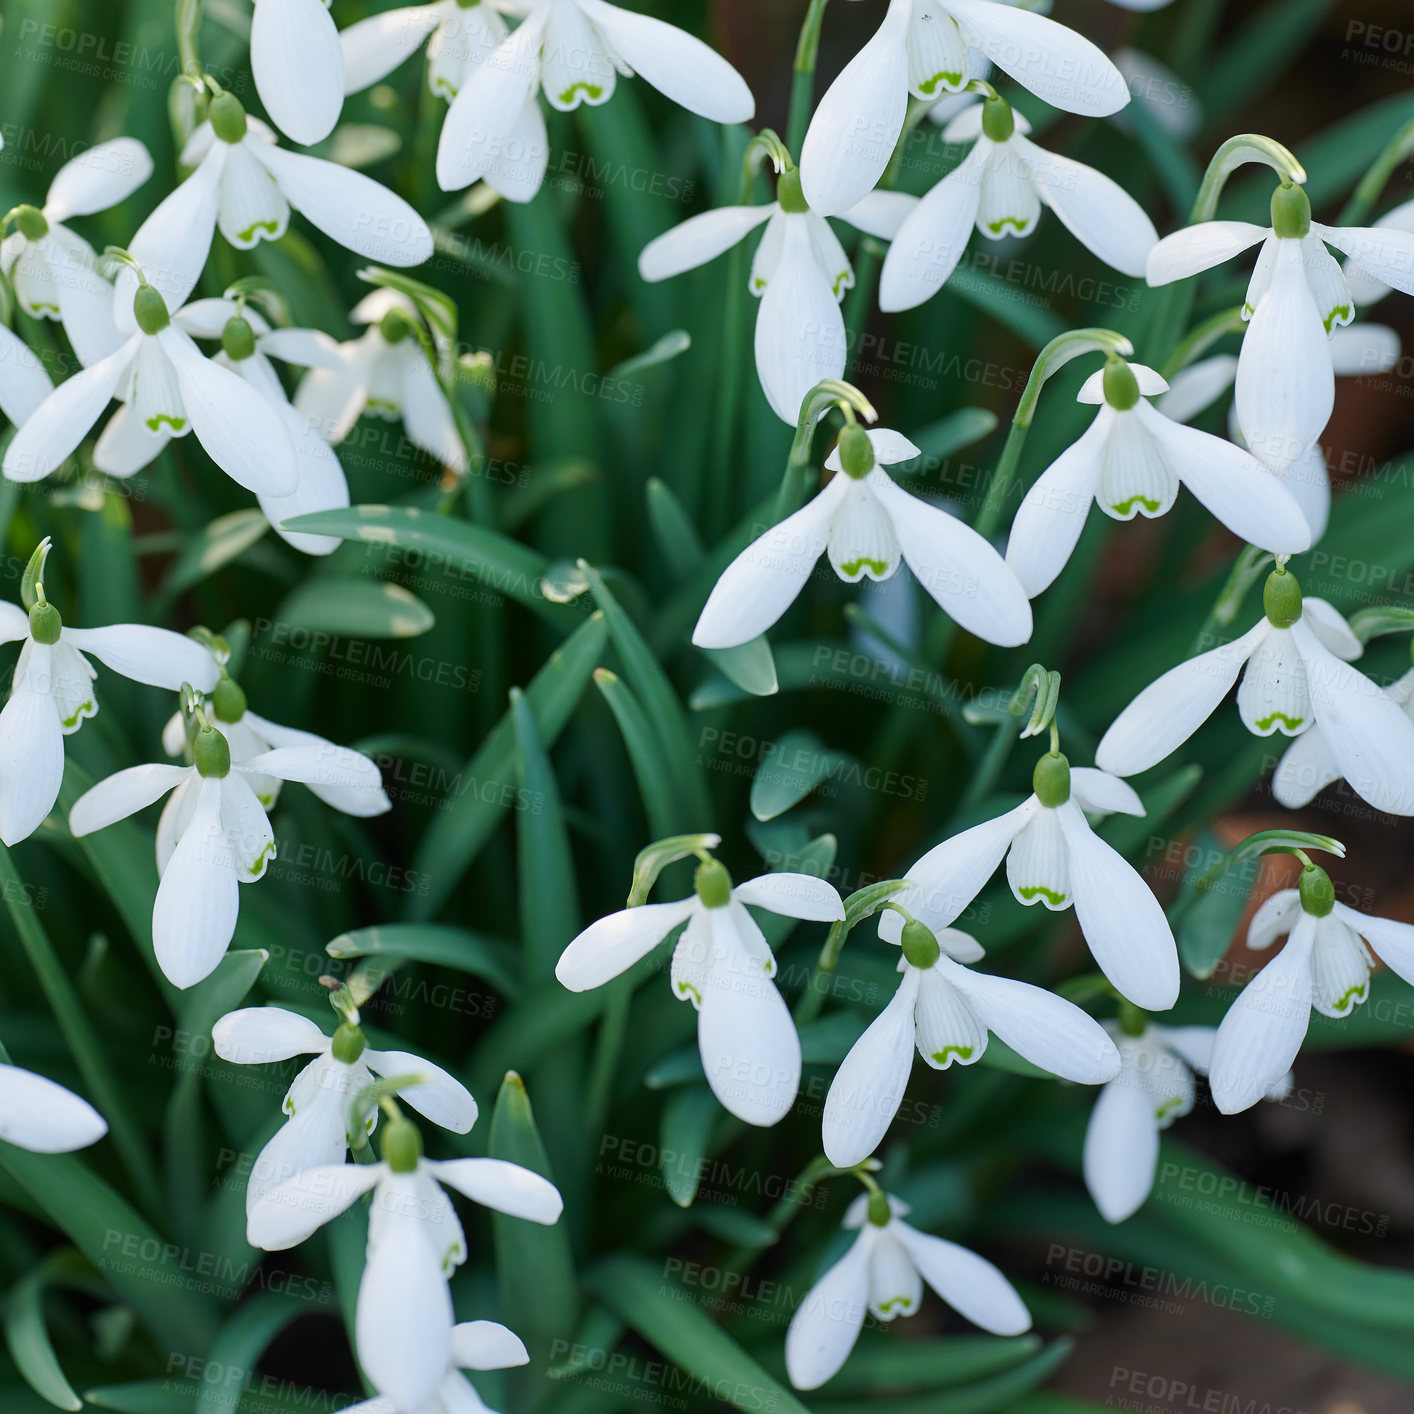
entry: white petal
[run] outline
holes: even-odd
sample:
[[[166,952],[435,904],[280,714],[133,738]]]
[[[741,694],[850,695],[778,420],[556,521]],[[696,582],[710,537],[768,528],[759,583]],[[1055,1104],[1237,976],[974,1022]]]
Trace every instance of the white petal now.
[[[734,888],[733,895],[739,903],[761,907],[780,915],[801,919],[824,921],[843,920],[845,913],[837,889],[828,881],[813,875],[783,871],[766,874],[744,882]]]
[[[1018,1335],[1031,1327],[1030,1314],[1009,1281],[994,1265],[966,1248],[922,1232],[896,1219],[889,1229],[905,1247],[926,1283],[948,1304],[973,1323],[997,1335]]]
[[[285,1250],[305,1240],[319,1227],[339,1215],[387,1173],[384,1165],[337,1164],[304,1171],[267,1193],[248,1218],[248,1237],[253,1245],[268,1251]]]
[[[716,209],[688,219],[650,242],[641,252],[638,262],[639,275],[646,281],[654,282],[669,278],[707,263],[732,247],[774,213],[774,203],[762,206],[732,206]]]
[[[689,111],[714,122],[731,124],[748,122],[755,114],[755,102],[748,86],[736,69],[707,45],[674,26],[649,16],[629,11],[599,0],[574,0],[580,10],[607,39],[620,59],[655,89]]]
[[[916,0],[912,6],[908,38],[909,90],[913,96],[926,100],[937,99],[940,94],[956,93],[964,88],[977,65],[978,55],[972,50],[955,20],[938,0]],[[945,141],[954,141],[945,135]]]
[[[903,556],[890,517],[873,491],[871,478],[864,481],[850,481],[840,506],[832,517],[827,545],[827,555],[832,567],[842,580],[853,583],[866,576],[876,582],[889,579],[897,570]]]
[[[81,363],[89,367],[116,351],[127,337],[119,333],[114,320],[114,287],[97,271],[91,247],[61,226],[51,226],[51,235],[56,247],[65,253],[57,287],[60,316],[66,332]]]
[[[993,145],[988,165],[983,176],[977,216],[977,228],[982,235],[993,240],[1030,235],[1041,215],[1042,202],[1036,183],[1021,162],[1011,141]]]
[[[1105,1029],[1074,1004],[1041,988],[1014,979],[985,975],[941,959],[936,966],[968,998],[989,1030],[1029,1061],[1052,1074],[1082,1084],[1097,1084],[1113,1079],[1119,1067],[1119,1056]]]
[[[1305,595],[1303,599],[1303,621],[1318,641],[1330,652],[1340,659],[1351,661],[1361,657],[1365,647],[1351,629],[1345,618],[1326,600],[1314,595]]]
[[[345,94],[358,93],[383,78],[413,54],[448,14],[441,2],[425,5],[397,8],[358,21],[339,32]]]
[[[1311,231],[1322,240],[1349,255],[1361,270],[1390,286],[1407,294],[1414,294],[1414,233],[1392,224],[1360,228],[1331,227],[1312,222]]]
[[[1140,1208],[1152,1189],[1159,1152],[1159,1129],[1149,1097],[1131,1074],[1126,1073],[1103,1087],[1092,1111],[1085,1136],[1083,1163],[1086,1185],[1101,1215],[1110,1223],[1121,1223]]]
[[[299,1075],[286,1098],[285,1109],[290,1116],[256,1156],[247,1178],[245,1206],[247,1221],[268,1194],[297,1175],[312,1169],[341,1164],[348,1150],[347,1109],[350,1100],[348,1081],[353,1069],[332,1061],[326,1055],[310,1063]],[[295,1093],[308,1087],[308,1096],[301,1094],[297,1107],[292,1101]],[[367,1071],[359,1070],[363,1083],[368,1081]]]
[[[1269,229],[1245,222],[1229,221],[1209,221],[1184,228],[1161,239],[1149,253],[1146,263],[1146,279],[1151,286],[1165,285],[1209,269],[1228,260],[1268,237]]]
[[[219,187],[229,147],[217,140],[192,174],[173,191],[150,213],[127,247],[151,284],[161,292],[170,311],[180,308],[195,287],[207,259],[218,213]],[[115,280],[115,315],[120,329],[135,327],[131,311],[138,281],[132,271],[125,268]]]
[[[702,648],[726,648],[747,642],[772,626],[797,597],[826,547],[830,522],[851,481],[847,476],[837,475],[812,500],[753,542],[726,569],[711,592],[693,633],[693,643]]]
[[[1142,817],[1146,813],[1140,797],[1125,781],[1102,770],[1084,767],[1072,767],[1070,773],[1072,798],[1086,811],[1093,814],[1123,813]]]
[[[1029,600],[1016,576],[992,545],[963,521],[903,491],[880,467],[869,472],[869,485],[890,516],[906,563],[921,585],[959,625],[988,642],[1002,646],[1016,646],[1029,640],[1033,626]]]
[[[157,336],[178,378],[184,405],[197,439],[220,468],[246,489],[267,494],[287,494],[297,486],[298,471],[288,431],[271,405],[247,381],[203,356],[189,336],[170,326]]]
[[[152,158],[143,143],[134,138],[120,137],[89,147],[61,167],[50,184],[44,206],[44,214],[50,223],[63,222],[74,216],[98,213],[118,204],[144,184],[153,172]]]
[[[902,434],[890,429],[876,427],[867,429],[866,433],[877,463],[884,466],[910,461],[922,455],[921,449]],[[833,471],[842,471],[842,463],[838,442],[825,459],[825,467]]]
[[[402,411],[404,426],[411,441],[443,465],[450,468],[461,477],[467,472],[466,454],[452,411],[428,361],[419,350],[414,350],[414,356],[405,363],[402,384]]]
[[[1180,979],[1176,945],[1162,908],[1140,875],[1115,850],[1092,831],[1075,801],[1069,801],[1057,811],[1069,851],[1069,863],[1076,915],[1089,948],[1101,970],[1122,995],[1147,1011],[1167,1010],[1178,997]]]
[[[238,880],[245,883],[252,882],[263,876],[269,860],[275,857],[273,830],[265,811],[249,781],[238,771],[232,771],[221,783],[221,822],[222,830]]]
[[[529,1356],[522,1340],[505,1326],[488,1319],[461,1323],[454,1327],[452,1341],[452,1361],[461,1369],[488,1370],[520,1366],[528,1363]]]
[[[1331,333],[1330,350],[1334,369],[1337,375],[1364,376],[1390,372],[1398,365],[1401,349],[1400,337],[1393,329],[1377,324],[1360,323],[1333,329]]]
[[[1249,983],[1223,1019],[1214,1044],[1209,1079],[1213,1099],[1222,1114],[1235,1114],[1256,1103],[1272,1083],[1286,1073],[1297,1055],[1308,1028],[1312,993],[1311,953],[1315,932],[1315,919],[1302,912],[1280,954]]]
[[[1016,900],[1026,906],[1042,903],[1046,909],[1054,911],[1068,908],[1072,901],[1067,848],[1056,809],[1042,807],[1017,835],[1007,856],[1006,869],[1008,883]]]
[[[935,931],[953,922],[966,908],[996,870],[1018,833],[1041,807],[1034,796],[1011,811],[962,832],[936,846],[916,862],[907,872],[908,886],[895,896],[896,903]],[[879,914],[878,936],[885,941],[897,943],[901,937],[903,922],[899,914],[889,909]]]
[[[911,5],[908,0],[892,0],[877,31],[840,73],[818,103],[801,149],[800,171],[803,194],[811,209],[824,216],[839,214],[867,197],[881,179],[901,132],[908,105],[909,72],[907,42]]]
[[[1352,930],[1365,938],[1380,959],[1397,975],[1407,982],[1414,981],[1414,925],[1405,922],[1361,914],[1340,903],[1335,903],[1333,914]]]
[[[1134,377],[1141,396],[1147,398],[1161,395],[1169,391],[1169,384],[1157,371],[1145,365],[1129,360],[1128,366]],[[1104,388],[1105,369],[1103,365],[1085,380],[1076,396],[1077,402],[1099,406],[1105,405]]]
[[[398,1093],[408,1104],[434,1123],[455,1133],[466,1133],[472,1128],[478,1113],[475,1100],[463,1084],[445,1070],[424,1058],[403,1051],[380,1051],[369,1049],[364,1052],[365,1063],[380,1076],[397,1077],[409,1075],[420,1077],[417,1083],[409,1085]]]
[[[54,698],[47,689],[49,652],[39,652],[43,645],[33,645],[39,678],[29,672],[14,684],[11,695],[0,715],[0,838],[10,847],[29,837],[42,824],[56,803],[64,769],[63,734]]]
[[[914,1015],[916,1026],[916,1048],[931,1069],[946,1070],[955,1062],[964,1066],[976,1063],[986,1051],[988,1040],[988,1027],[971,1005],[970,998],[949,979],[954,975],[940,964],[921,971]],[[905,974],[913,969],[905,967]]]
[[[915,1315],[921,1303],[923,1285],[921,1275],[908,1253],[891,1228],[885,1228],[875,1240],[870,1258],[869,1275],[869,1305],[871,1314],[882,1321]]]
[[[482,178],[488,186],[508,201],[523,203],[531,201],[540,189],[548,166],[549,142],[544,115],[533,94],[526,101],[507,138],[503,152],[488,159]]]
[[[1279,803],[1289,809],[1303,808],[1323,790],[1341,777],[1341,770],[1325,741],[1320,726],[1313,724],[1292,742],[1279,761],[1272,778],[1273,794]]]
[[[1343,1018],[1368,999],[1371,956],[1364,943],[1342,917],[1333,913],[1316,920],[1316,937],[1311,956],[1312,986],[1312,1006],[1323,1015],[1332,1018]]]
[[[566,948],[556,966],[556,978],[569,990],[578,992],[599,986],[621,973],[645,956],[691,914],[697,904],[696,895],[673,903],[649,904],[623,910],[600,919],[581,932]]]
[[[257,348],[263,355],[308,368],[320,367],[337,371],[343,367],[338,343],[322,331],[300,328],[274,329],[258,335]]]
[[[1081,163],[1040,148],[1024,137],[1014,136],[1007,145],[1016,151],[1040,191],[1040,196],[1078,240],[1111,267],[1136,278],[1145,276],[1148,255],[1158,242],[1157,232],[1143,208],[1111,178]]]
[[[825,1383],[843,1366],[856,1341],[868,1308],[870,1258],[875,1241],[871,1231],[863,1232],[835,1265],[828,1269],[806,1295],[792,1317],[785,1341],[786,1368],[792,1383],[797,1389],[814,1389]]]
[[[1156,764],[1177,749],[1209,717],[1230,690],[1242,666],[1270,629],[1265,617],[1239,639],[1181,663],[1148,685],[1119,715],[1102,738],[1095,757],[1101,769],[1120,776],[1134,775]]]
[[[990,143],[981,138],[961,164],[927,193],[898,229],[880,274],[879,307],[887,313],[913,308],[931,298],[953,273],[965,249],[977,219]]]
[[[1336,328],[1349,325],[1354,316],[1354,302],[1340,266],[1328,250],[1314,228],[1301,241],[1305,277],[1327,332],[1331,332]]]
[[[311,555],[330,554],[344,542],[335,537],[283,529],[283,522],[303,514],[346,507],[350,504],[349,488],[341,465],[332,449],[291,405],[283,401],[275,406],[288,431],[295,452],[299,480],[294,492],[284,496],[263,495],[258,497],[262,511],[280,536],[295,548]]]
[[[1301,454],[1320,436],[1330,418],[1334,402],[1334,378],[1325,326],[1304,274],[1301,241],[1278,238],[1270,286],[1257,305],[1243,340],[1237,373],[1235,407],[1247,444],[1269,468],[1280,469]]]
[[[125,769],[97,783],[76,801],[70,813],[69,826],[74,837],[82,837],[127,817],[151,804],[194,774],[191,767],[154,763]]]
[[[345,89],[345,74],[339,34],[327,6],[320,0],[256,0],[251,32],[251,64],[257,92],[272,120],[286,135],[304,146],[315,144],[330,135],[340,115]]]
[[[850,1049],[831,1083],[825,1102],[822,1123],[822,1139],[825,1155],[835,1167],[849,1168],[869,1157],[883,1140],[903,1098],[911,1072],[915,1045],[915,1006],[922,974],[916,968],[906,967],[893,998]]]
[[[218,204],[218,228],[232,245],[243,250],[253,249],[261,240],[279,240],[288,228],[290,205],[277,182],[258,155],[272,148],[258,138],[249,135],[245,140],[228,148]]]
[[[291,205],[327,236],[358,254],[381,263],[401,267],[417,265],[430,258],[434,249],[427,224],[406,201],[365,175],[332,162],[256,143],[247,145],[275,179]]]
[[[238,1064],[256,1064],[286,1060],[298,1054],[320,1054],[329,1046],[329,1039],[312,1020],[277,1006],[257,1006],[226,1013],[211,1029],[215,1050],[222,1059]]]
[[[209,650],[192,638],[163,629],[141,625],[119,625],[94,629],[78,629],[66,627],[62,630],[63,640],[85,653],[96,657],[109,668],[134,681],[176,691],[185,681],[201,692],[213,691],[219,678],[219,669]]]
[[[4,455],[3,475],[10,480],[26,482],[39,480],[58,468],[83,440],[116,392],[117,386],[137,355],[140,339],[136,336],[116,352],[65,380],[41,403],[15,435]]]
[[[493,1158],[465,1158],[428,1165],[437,1181],[451,1187],[474,1202],[499,1212],[545,1225],[553,1225],[562,1213],[563,1203],[557,1188],[548,1179],[521,1165]]]
[[[1079,539],[1094,500],[1103,463],[1103,454],[1114,419],[1113,409],[1102,408],[1088,429],[1047,468],[1021,501],[1012,525],[1005,559],[1028,595],[1034,598],[1050,586],[1064,568]]]
[[[881,240],[892,241],[907,218],[918,205],[919,198],[907,193],[891,191],[876,190],[838,213],[840,219],[860,230]]]
[[[1279,890],[1266,898],[1254,914],[1249,925],[1245,946],[1252,950],[1266,949],[1279,937],[1289,933],[1302,912],[1299,901],[1299,891],[1295,888]]]
[[[171,433],[165,428],[155,432],[148,428],[130,404],[120,404],[108,421],[94,448],[93,458],[95,467],[109,475],[120,478],[130,477],[151,464],[171,440]]]
[[[1233,386],[1238,361],[1235,355],[1219,354],[1190,365],[1174,375],[1168,391],[1159,400],[1155,407],[1165,416],[1177,422],[1189,422],[1205,410]]]
[[[0,1064],[0,1140],[32,1152],[48,1154],[67,1152],[86,1147],[98,1141],[107,1131],[107,1122],[87,1101],[52,1080],[12,1065]]]
[[[53,391],[54,386],[39,356],[6,327],[0,324],[0,410],[16,426],[22,425]]]
[[[377,765],[363,754],[305,733],[306,740],[297,744],[279,746],[270,751],[237,763],[241,773],[274,776],[278,779],[321,787],[327,798],[336,800],[338,807],[348,813],[364,816],[380,814],[390,808]]]
[[[1289,631],[1274,627],[1252,654],[1238,692],[1237,706],[1244,725],[1255,735],[1268,736],[1277,731],[1293,737],[1310,725],[1312,713],[1306,673],[1302,658]]]

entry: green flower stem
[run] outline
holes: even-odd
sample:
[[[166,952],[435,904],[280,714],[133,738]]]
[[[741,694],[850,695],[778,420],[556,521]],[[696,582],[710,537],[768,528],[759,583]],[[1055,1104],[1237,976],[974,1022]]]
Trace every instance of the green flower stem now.
[[[1364,174],[1335,224],[1342,227],[1366,225],[1373,207],[1395,169],[1414,153],[1414,118],[1400,128]]]
[[[1213,316],[1194,327],[1177,345],[1160,371],[1165,380],[1170,380],[1181,370],[1197,360],[1222,338],[1231,333],[1241,333],[1245,327],[1240,305]]]
[[[202,0],[177,0],[175,20],[179,57],[183,75],[199,79],[203,72],[197,46],[197,39],[202,17]]]
[[[633,991],[633,978],[623,977],[608,984],[589,1074],[585,1103],[586,1134],[596,1136],[604,1132],[606,1118],[625,1038],[630,999]]]
[[[814,76],[817,63],[820,33],[827,0],[811,0],[800,31],[794,60],[787,132],[787,145],[793,153],[798,154],[807,129],[813,105]]]
[[[1249,544],[1240,553],[1212,608],[1195,638],[1189,657],[1213,648],[1216,634],[1232,624],[1249,589],[1271,559],[1271,554]]]
[[[111,1134],[143,1206],[151,1215],[161,1211],[160,1183],[144,1142],[114,1082],[114,1070],[66,972],[27,898],[29,894],[14,866],[9,849],[0,844],[0,889],[24,950],[39,979],[42,988],[92,1098],[109,1123]]]

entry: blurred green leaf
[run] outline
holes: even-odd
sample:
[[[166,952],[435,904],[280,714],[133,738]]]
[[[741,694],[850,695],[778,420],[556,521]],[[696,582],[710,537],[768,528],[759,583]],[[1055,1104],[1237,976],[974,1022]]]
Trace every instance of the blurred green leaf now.
[[[283,623],[335,635],[366,638],[409,638],[425,633],[436,623],[432,611],[412,593],[398,584],[355,577],[332,577],[307,581],[290,594],[277,611],[277,619]]]
[[[689,1085],[674,1091],[664,1105],[660,1130],[659,1161],[666,1191],[679,1207],[690,1207],[696,1195],[713,1130],[722,1112],[719,1102],[706,1085]]]

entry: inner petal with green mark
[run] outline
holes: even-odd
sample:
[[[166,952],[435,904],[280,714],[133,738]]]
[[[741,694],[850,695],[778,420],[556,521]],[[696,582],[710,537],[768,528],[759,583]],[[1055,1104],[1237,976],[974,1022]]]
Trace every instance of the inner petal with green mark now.
[[[1290,716],[1280,711],[1275,711],[1265,716],[1257,719],[1256,725],[1261,732],[1270,732],[1279,725],[1288,733],[1295,734],[1302,726],[1305,721],[1303,716]]]
[[[94,715],[97,707],[91,698],[78,707],[72,715],[61,719],[63,727],[72,727],[78,724],[84,717]]]
[[[280,226],[279,222],[272,220],[257,220],[240,232],[240,239],[244,242],[251,242],[255,240],[258,232],[264,232],[272,238],[278,235]]]
[[[187,428],[187,419],[183,417],[164,414],[157,414],[146,419],[145,424],[149,430],[155,433],[161,431],[165,424],[175,434],[179,435]]]
[[[827,543],[828,557],[837,574],[847,582],[855,582],[866,576],[877,581],[887,579],[896,571],[901,559],[901,551],[890,519],[865,479],[852,482],[831,521]]]

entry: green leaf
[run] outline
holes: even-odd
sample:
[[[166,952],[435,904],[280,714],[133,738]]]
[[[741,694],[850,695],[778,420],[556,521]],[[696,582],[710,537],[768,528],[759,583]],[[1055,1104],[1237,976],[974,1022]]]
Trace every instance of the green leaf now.
[[[49,1403],[61,1409],[78,1410],[83,1405],[66,1378],[55,1354],[47,1329],[43,1308],[44,1291],[52,1279],[92,1270],[79,1254],[70,1249],[57,1251],[15,1283],[5,1304],[3,1320],[5,1342],[15,1366],[28,1384]]]
[[[413,278],[402,271],[372,266],[358,271],[358,277],[370,284],[398,291],[411,299],[440,340],[452,343],[456,341],[458,329],[458,314],[456,302],[444,292]]]
[[[691,1206],[695,1197],[713,1130],[722,1113],[721,1106],[706,1085],[689,1085],[673,1091],[664,1106],[660,1129],[659,1160],[666,1190],[674,1203],[683,1208]]]
[[[672,772],[663,754],[661,741],[653,729],[647,714],[631,690],[616,674],[605,668],[595,669],[594,681],[609,706],[622,735],[651,831],[656,834],[664,834],[682,823],[680,799],[672,789]]]
[[[203,1352],[209,1368],[230,1371],[253,1372],[269,1344],[287,1325],[308,1311],[308,1302],[285,1292],[268,1291],[259,1293],[243,1304],[223,1327],[209,1351]],[[193,1414],[236,1414],[247,1382],[243,1379],[203,1380]]]
[[[891,1333],[873,1341],[861,1340],[839,1373],[830,1380],[830,1395],[877,1394],[887,1390],[916,1388],[931,1389],[978,1379],[1016,1367],[1041,1352],[1043,1341],[1034,1333],[1011,1338],[974,1334],[917,1340],[896,1340]]]
[[[686,330],[676,329],[662,336],[647,350],[626,360],[614,367],[606,377],[606,381],[626,382],[635,379],[645,371],[667,363],[684,353],[691,347],[691,339]]]
[[[779,688],[774,660],[769,641],[764,634],[731,648],[702,650],[706,656],[731,683],[752,696],[767,696],[775,694]]]
[[[768,821],[782,814],[807,796],[836,771],[854,760],[848,754],[827,748],[815,732],[804,729],[791,729],[781,735],[764,757],[753,779],[750,794],[750,810],[758,820]]]
[[[164,1378],[138,1381],[121,1385],[99,1387],[85,1391],[83,1399],[97,1407],[123,1414],[191,1414],[202,1387],[196,1380]]]
[[[187,542],[164,582],[162,592],[164,602],[169,603],[185,590],[209,577],[221,568],[235,560],[251,546],[261,539],[271,526],[259,507],[232,512],[213,520]]]
[[[1231,945],[1255,880],[1253,871],[1246,868],[1234,877],[1228,872],[1208,886],[1199,888],[1206,860],[1221,853],[1221,844],[1211,830],[1204,829],[1194,838],[1193,847],[1198,859],[1186,871],[1177,908],[1182,907],[1174,928],[1180,957],[1190,974],[1199,979],[1208,979]]]
[[[649,517],[656,538],[670,572],[678,582],[689,579],[700,570],[705,558],[705,551],[696,528],[675,492],[661,479],[653,477],[646,483],[646,495]]]
[[[364,638],[409,638],[426,632],[435,624],[435,616],[425,604],[400,584],[352,576],[330,577],[306,581],[285,599],[275,615],[280,622],[331,634]]]
[[[517,974],[517,953],[513,945],[457,927],[418,923],[377,925],[341,934],[325,945],[329,957],[341,959],[372,957],[409,960],[447,967],[482,978],[513,999],[519,994],[520,985]]]
[[[625,1253],[609,1257],[588,1274],[585,1285],[665,1356],[702,1383],[702,1393],[717,1402],[729,1403],[749,1414],[769,1408],[773,1414],[810,1414],[791,1392],[768,1374],[692,1301],[690,1294],[663,1277],[661,1266]]]
[[[950,413],[912,434],[911,438],[928,462],[939,463],[963,448],[977,442],[990,435],[998,425],[998,418],[995,412],[981,408],[963,408]]]

